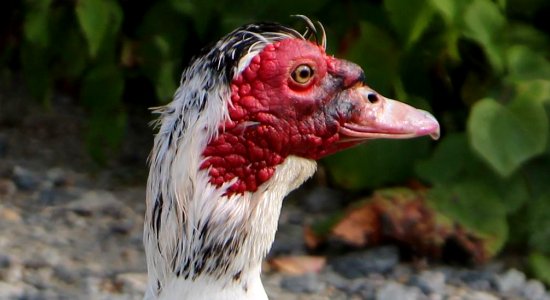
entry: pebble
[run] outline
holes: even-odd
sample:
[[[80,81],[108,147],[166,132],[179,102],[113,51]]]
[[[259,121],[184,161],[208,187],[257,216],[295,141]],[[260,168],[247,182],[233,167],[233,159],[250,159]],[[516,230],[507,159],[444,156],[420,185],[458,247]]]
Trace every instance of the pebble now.
[[[61,168],[52,168],[48,170],[46,175],[47,179],[53,183],[53,185],[57,187],[64,186],[71,184],[72,179],[68,176],[67,171]]]
[[[466,296],[462,299],[465,300],[499,300],[499,298],[491,294],[484,292],[478,291],[474,291],[464,295]]]
[[[13,170],[12,178],[14,182],[18,188],[24,191],[32,191],[38,188],[40,182],[40,178],[38,178],[38,175],[24,168],[19,166],[15,166]]]
[[[445,277],[444,273],[435,271],[421,271],[418,275],[411,277],[409,284],[419,287],[423,293],[428,294],[443,294],[445,287]]]
[[[308,193],[300,203],[303,205],[304,210],[312,213],[329,212],[333,212],[341,207],[342,203],[341,199],[342,197],[342,193],[336,190],[326,187],[322,186],[318,186]]]
[[[422,294],[417,287],[409,287],[396,282],[387,282],[382,288],[377,291],[376,296],[376,300],[394,300],[398,299],[403,300],[409,300],[428,299],[426,298],[421,298]]]
[[[462,284],[466,284],[478,290],[488,291],[494,288],[496,277],[495,272],[488,270],[460,270],[462,271],[455,272],[448,278],[452,278],[451,283],[459,285]]]
[[[103,213],[116,214],[120,211],[122,206],[124,206],[113,194],[107,191],[101,190],[93,190],[86,192],[78,199],[68,204],[66,208],[75,212],[81,215],[87,216],[91,215],[95,213]]]
[[[318,278],[316,274],[309,273],[304,275],[298,276],[292,276],[284,277],[281,282],[281,287],[289,291],[296,293],[317,293],[325,289],[325,283]]]
[[[78,283],[80,275],[77,271],[74,270],[74,268],[70,268],[64,265],[58,265],[53,268],[53,275],[57,278],[68,284],[73,284]]]
[[[56,203],[56,200],[57,192],[53,190],[48,188],[49,189],[44,189],[40,191],[38,197],[38,201],[43,205],[50,206]]]
[[[269,254],[270,257],[279,255],[296,254],[303,253],[305,250],[304,231],[303,226],[299,225],[289,224],[281,224],[277,230],[276,237]]]
[[[29,296],[37,293],[37,289],[30,285],[20,282],[16,283],[8,283],[0,281],[0,299],[34,299]]]
[[[118,191],[116,195],[104,189],[92,189],[84,182],[72,180],[73,172],[51,167],[45,176],[35,171],[16,167],[11,178],[0,178],[0,199],[7,194],[19,201],[0,202],[0,225],[3,229],[0,238],[0,299],[109,299],[115,300],[142,299],[147,283],[140,228],[143,216],[142,199],[135,200],[137,204],[127,202],[124,191]],[[278,273],[267,273],[262,275],[266,289],[274,300],[315,300],[326,299],[409,300],[493,300],[497,299],[518,300],[550,300],[544,285],[537,280],[527,280],[525,274],[515,269],[507,270],[496,268],[467,269],[448,266],[429,266],[429,269],[418,270],[412,265],[399,262],[399,250],[392,246],[385,246],[343,254],[338,254],[328,258],[328,264],[319,273],[296,276],[289,276]],[[270,255],[305,253],[303,230],[304,207],[296,205],[282,212],[281,224]],[[43,205],[29,213],[20,205],[30,203],[25,199],[32,199]],[[322,201],[322,194],[331,192],[320,189],[309,196]],[[329,206],[310,207],[311,203],[306,205],[306,210],[326,211]]]
[[[367,276],[368,274],[375,273],[387,273],[395,267],[399,261],[398,248],[391,246],[385,246],[364,251],[347,254],[333,259],[330,262],[335,271],[347,278],[355,278]]]
[[[522,289],[526,282],[526,278],[525,274],[515,269],[510,269],[505,273],[496,277],[496,283],[498,290],[504,293],[516,292]]]
[[[537,300],[550,299],[546,294],[544,285],[539,281],[533,280],[529,280],[524,286],[522,292],[522,294],[526,299],[531,300]]]

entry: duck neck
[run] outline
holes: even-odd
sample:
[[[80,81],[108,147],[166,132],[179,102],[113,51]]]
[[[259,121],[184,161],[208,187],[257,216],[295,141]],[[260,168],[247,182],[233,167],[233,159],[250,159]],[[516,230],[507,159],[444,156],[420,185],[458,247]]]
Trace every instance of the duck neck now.
[[[316,164],[313,160],[290,156],[276,168],[272,178],[258,187],[257,191],[230,195],[225,195],[228,186],[216,187],[208,183],[208,173],[203,170],[198,172],[194,187],[203,186],[191,196],[176,193],[174,206],[162,211],[169,211],[159,233],[146,244],[150,248],[147,252],[150,274],[150,284],[156,285],[157,293],[162,296],[163,291],[173,290],[175,285],[191,289],[195,286],[203,285],[211,287],[213,292],[218,288],[226,292],[230,290],[247,295],[251,293],[260,299],[259,291],[263,291],[260,278],[262,260],[267,254],[274,240],[283,199],[291,191],[300,185],[315,172]],[[176,191],[189,191],[186,189],[176,189]],[[202,284],[188,284],[193,282]]]

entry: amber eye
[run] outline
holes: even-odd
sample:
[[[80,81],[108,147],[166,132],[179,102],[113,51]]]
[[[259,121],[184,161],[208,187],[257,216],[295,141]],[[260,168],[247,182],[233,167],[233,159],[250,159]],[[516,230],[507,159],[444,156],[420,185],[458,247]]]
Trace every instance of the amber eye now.
[[[312,78],[314,74],[314,72],[312,68],[308,65],[304,64],[297,66],[294,70],[291,75],[292,79],[297,83],[302,85],[308,83]]]

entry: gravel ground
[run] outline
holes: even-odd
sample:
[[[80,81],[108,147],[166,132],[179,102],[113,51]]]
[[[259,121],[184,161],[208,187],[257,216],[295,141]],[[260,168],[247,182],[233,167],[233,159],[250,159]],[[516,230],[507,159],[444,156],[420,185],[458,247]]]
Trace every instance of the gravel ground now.
[[[46,114],[37,109],[24,109],[22,114],[14,116],[14,111],[21,112],[21,106],[5,100],[18,96],[0,91],[0,299],[141,299],[145,288],[145,262],[141,239],[144,204],[144,163],[127,163],[143,159],[149,147],[146,141],[123,150],[122,163],[115,164],[108,170],[94,170],[81,145],[82,113],[77,110],[53,110]],[[399,250],[392,246],[380,247],[328,256],[326,264],[319,272],[294,275],[279,273],[267,264],[263,279],[271,299],[377,299],[382,300],[405,299],[513,299],[550,300],[550,295],[543,284],[538,281],[527,278],[525,274],[498,262],[475,268],[400,262]],[[279,231],[270,257],[307,254],[304,243],[302,225],[320,212],[335,210],[333,198],[339,193],[322,188],[315,188],[300,194],[305,196],[301,203],[293,201],[284,206]],[[55,99],[54,104],[64,108],[64,99]],[[140,135],[149,136],[150,130],[132,137],[141,142]],[[132,149],[143,149],[136,154]]]

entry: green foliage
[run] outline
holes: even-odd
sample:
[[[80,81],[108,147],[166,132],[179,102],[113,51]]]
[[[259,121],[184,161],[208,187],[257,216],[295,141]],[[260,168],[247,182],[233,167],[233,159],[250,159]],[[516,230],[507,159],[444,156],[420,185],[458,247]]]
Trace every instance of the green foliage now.
[[[509,176],[520,167],[522,163],[545,151],[548,129],[548,120],[542,105],[531,97],[522,96],[523,101],[516,100],[506,107],[493,99],[485,98],[476,103],[472,109],[468,123],[468,134],[473,148],[502,176]]]
[[[74,91],[89,114],[87,143],[93,156],[101,162],[114,154],[126,129],[126,106],[145,99],[123,99],[129,90],[145,87],[132,85],[134,79],[145,79],[159,104],[170,101],[185,63],[205,45],[246,22],[268,20],[300,24],[287,16],[300,13],[322,21],[327,30],[329,52],[348,58],[364,67],[369,85],[383,94],[435,112],[443,128],[441,141],[434,143],[425,138],[408,141],[374,141],[324,160],[334,184],[358,191],[402,184],[416,177],[432,188],[427,194],[432,205],[442,214],[486,238],[490,253],[496,253],[509,242],[526,247],[525,253],[531,253],[530,264],[534,273],[549,282],[550,250],[549,246],[550,188],[547,183],[550,172],[549,122],[550,98],[549,26],[544,14],[549,6],[546,0],[429,0],[339,1],[245,0],[236,5],[233,1],[164,0],[134,3],[112,0],[82,0],[76,1],[26,0],[21,3],[20,36],[10,39],[19,41],[18,48],[0,49],[2,59],[8,56],[19,63],[11,63],[12,68],[22,72],[31,93],[46,105],[55,88],[68,87],[68,92]]]
[[[428,139],[418,139],[416,140],[406,140],[396,141],[378,140],[370,142],[366,145],[360,145],[347,151],[333,155],[325,160],[329,167],[334,180],[338,185],[351,190],[359,190],[367,188],[375,188],[387,184],[396,184],[401,183],[414,176],[414,160],[409,159],[412,157],[425,157],[429,149]]]
[[[27,7],[26,12],[24,23],[24,35],[27,41],[39,47],[43,48],[47,46],[49,36],[43,32],[48,29],[51,0],[46,0],[42,1],[38,0],[33,1],[29,0],[25,2]]]
[[[105,161],[107,158],[105,152],[116,150],[125,127],[125,115],[120,104],[120,100],[122,96],[124,80],[121,71],[114,66],[110,65],[100,65],[88,71],[83,80],[80,98],[85,106],[89,108],[91,112],[87,141],[88,147],[93,157],[99,161]]]
[[[537,252],[534,252],[529,257],[529,263],[534,274],[537,277],[543,281],[547,284],[550,284],[550,258],[547,256]]]
[[[489,254],[497,254],[508,241],[536,251],[538,256],[532,256],[530,263],[535,274],[548,280],[548,265],[550,261],[549,233],[550,203],[548,182],[550,171],[549,125],[550,79],[548,49],[550,45],[547,32],[542,32],[528,23],[513,17],[524,12],[513,11],[514,6],[504,1],[470,0],[459,1],[449,0],[415,1],[413,5],[407,2],[387,0],[382,3],[387,13],[382,19],[365,19],[359,23],[359,34],[344,54],[365,67],[369,84],[383,92],[410,99],[425,98],[434,108],[445,132],[433,152],[428,146],[417,148],[401,141],[373,142],[327,159],[326,163],[336,184],[355,190],[370,189],[403,182],[410,178],[418,177],[431,186],[428,196],[431,205],[439,212],[485,238]],[[540,2],[529,7],[535,11],[543,6]]]
[[[102,45],[103,41],[106,37],[109,30],[114,32],[118,32],[120,24],[122,20],[122,12],[117,3],[112,0],[81,0],[76,3],[75,11],[81,29],[88,43],[88,47],[91,57],[96,57],[97,54]]]

